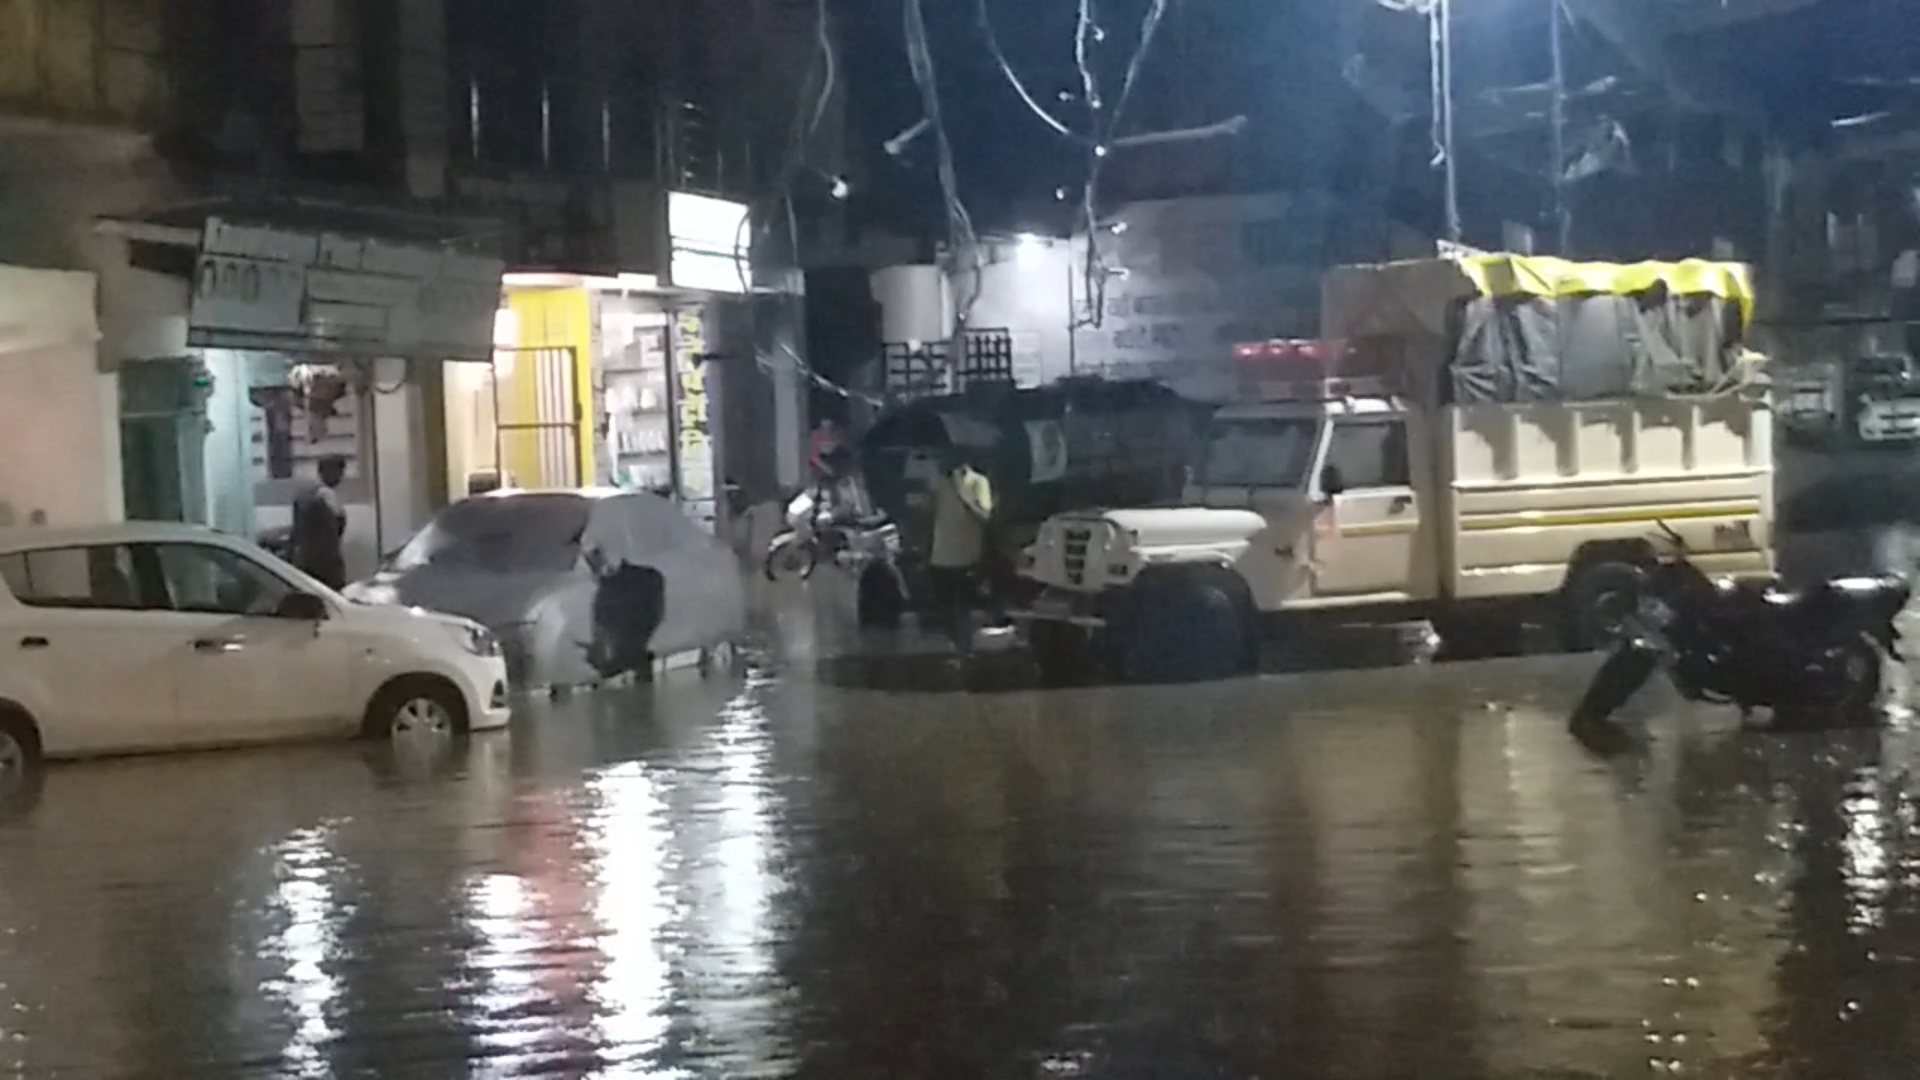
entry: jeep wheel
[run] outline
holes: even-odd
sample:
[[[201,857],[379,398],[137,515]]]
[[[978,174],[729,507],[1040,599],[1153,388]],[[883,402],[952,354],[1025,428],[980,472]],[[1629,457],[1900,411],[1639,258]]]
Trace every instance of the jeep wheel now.
[[[1185,683],[1223,680],[1251,672],[1254,652],[1248,615],[1224,582],[1213,580],[1212,575],[1171,574],[1142,580],[1133,587],[1117,630],[1120,669],[1126,680],[1139,683]]]

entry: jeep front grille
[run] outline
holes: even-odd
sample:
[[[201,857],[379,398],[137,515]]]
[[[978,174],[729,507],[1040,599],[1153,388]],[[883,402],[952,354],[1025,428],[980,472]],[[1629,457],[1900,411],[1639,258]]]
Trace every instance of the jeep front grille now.
[[[1064,529],[1063,540],[1064,570],[1069,581],[1075,585],[1082,584],[1092,536],[1092,529],[1083,527]]]

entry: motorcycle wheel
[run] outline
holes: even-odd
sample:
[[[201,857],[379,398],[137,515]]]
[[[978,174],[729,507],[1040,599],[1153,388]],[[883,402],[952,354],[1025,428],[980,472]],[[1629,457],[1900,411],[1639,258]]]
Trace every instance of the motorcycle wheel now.
[[[776,536],[769,546],[763,569],[768,582],[776,582],[785,577],[796,577],[801,580],[809,579],[817,564],[817,552],[813,544],[800,542],[795,533],[787,532]]]
[[[1843,714],[1852,714],[1870,709],[1879,698],[1882,689],[1884,658],[1878,644],[1864,634],[1838,646],[1829,653],[1831,668],[1839,683],[1834,707]]]

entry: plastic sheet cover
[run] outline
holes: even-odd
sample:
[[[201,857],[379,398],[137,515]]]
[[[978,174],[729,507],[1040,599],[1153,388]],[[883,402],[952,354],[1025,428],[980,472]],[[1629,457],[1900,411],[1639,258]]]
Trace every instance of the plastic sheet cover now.
[[[1323,292],[1323,334],[1336,339],[1389,335],[1403,342],[1407,387],[1419,397],[1444,403],[1570,401],[1717,392],[1757,376],[1755,355],[1744,349],[1753,298],[1744,266],[1698,260],[1626,264],[1582,263],[1543,257],[1487,255],[1338,268],[1328,274]]]
[[[745,627],[745,588],[738,558],[666,500],[647,493],[503,492],[465,500],[448,508],[411,540],[371,584],[390,586],[398,603],[470,617],[496,631],[506,647],[513,680],[520,686],[580,685],[640,668],[650,653],[660,657],[737,639]]]

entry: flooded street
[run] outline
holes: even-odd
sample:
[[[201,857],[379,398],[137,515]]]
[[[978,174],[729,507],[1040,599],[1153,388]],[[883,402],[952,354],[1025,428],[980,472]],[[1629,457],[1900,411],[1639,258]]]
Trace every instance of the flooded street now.
[[[741,678],[684,680],[526,709],[513,730],[434,761],[346,745],[57,767],[32,813],[0,826],[0,1076],[599,1077],[1284,1077],[1908,1076],[1920,1043],[1920,866],[1913,737],[1899,731],[1770,737],[1734,731],[1731,715],[1650,699],[1640,711],[1655,738],[1645,755],[1601,763],[1565,737],[1563,719],[1595,661],[1563,657],[1257,679],[1197,688],[954,692],[940,658],[834,659],[855,648],[794,613]]]

